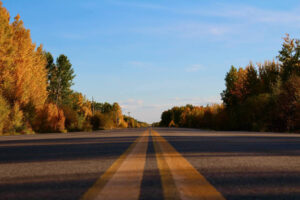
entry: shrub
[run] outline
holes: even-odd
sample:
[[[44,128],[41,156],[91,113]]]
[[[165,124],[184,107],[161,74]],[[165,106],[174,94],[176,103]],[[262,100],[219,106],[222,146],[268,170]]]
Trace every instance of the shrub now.
[[[69,131],[78,131],[83,129],[83,124],[85,120],[85,118],[84,117],[79,115],[76,110],[75,110],[68,106],[64,106],[63,108],[65,119],[65,128]]]
[[[58,106],[52,103],[48,103],[50,104],[45,104],[43,108],[38,112],[38,117],[35,124],[35,130],[37,130],[39,132],[65,132],[65,117],[62,109],[58,108]]]
[[[11,133],[13,133],[22,132],[26,130],[26,128],[23,119],[23,113],[21,109],[20,111],[20,107],[18,103],[15,103],[11,110],[10,117],[9,130],[7,130]]]
[[[92,116],[90,122],[91,120],[91,123],[93,130],[97,130],[100,129],[101,125],[101,121],[103,120],[103,116],[100,112],[96,112],[98,113],[94,113],[96,114]]]
[[[1,94],[0,95],[0,134],[2,134],[6,125],[7,125],[9,119],[10,109],[8,104],[4,98],[3,98]]]
[[[127,128],[128,126],[128,124],[123,120],[122,120],[119,125],[120,128]]]

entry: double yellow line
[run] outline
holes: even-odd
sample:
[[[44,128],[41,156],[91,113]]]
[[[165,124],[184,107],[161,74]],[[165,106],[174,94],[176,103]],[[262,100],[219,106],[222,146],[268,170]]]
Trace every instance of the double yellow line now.
[[[173,146],[155,131],[151,130],[156,156],[157,162],[161,177],[164,195],[165,200],[174,199],[187,199],[191,200],[193,199],[197,200],[201,199],[210,200],[222,200],[226,199],[205,179],[205,177],[198,172],[180,153],[175,150]]]
[[[139,198],[141,184],[145,165],[149,133],[151,133],[152,138],[156,155],[157,164],[159,169],[163,190],[164,200],[189,199],[224,200],[224,197],[186,160],[180,153],[176,151],[172,145],[156,132],[150,129],[150,131],[146,131],[137,139],[131,145],[112,165],[95,183],[82,197],[83,200],[102,199],[106,199],[117,200],[121,199],[126,200],[134,200]]]

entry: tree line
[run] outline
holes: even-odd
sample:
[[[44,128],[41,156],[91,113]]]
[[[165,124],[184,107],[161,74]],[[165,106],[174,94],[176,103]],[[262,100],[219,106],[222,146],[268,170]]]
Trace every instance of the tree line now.
[[[283,43],[276,60],[255,64],[251,63],[244,68],[231,66],[231,67],[225,78],[225,89],[221,94],[222,104],[216,104],[204,106],[198,106],[188,105],[180,107],[175,107],[162,113],[160,123],[156,125],[165,126],[203,128],[222,130],[239,130],[262,131],[300,131],[300,39],[293,39],[286,35]]]
[[[25,28],[23,22],[18,14],[11,23],[9,12],[2,5],[0,0],[0,134],[5,133],[11,134],[18,133],[51,132],[56,132],[77,131],[120,127],[121,128],[145,126],[147,124],[139,122],[132,118],[123,116],[121,109],[118,103],[111,104],[107,103],[100,103],[88,100],[83,94],[72,90],[73,80],[75,76],[70,60],[63,54],[54,59],[50,52],[44,51],[41,45],[37,46],[32,41],[29,30]]]

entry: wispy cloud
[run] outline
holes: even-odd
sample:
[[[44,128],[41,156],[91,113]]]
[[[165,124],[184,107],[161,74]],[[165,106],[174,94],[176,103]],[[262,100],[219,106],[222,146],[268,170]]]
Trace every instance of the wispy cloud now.
[[[204,12],[201,11],[196,13],[200,14],[204,14],[208,16],[214,16],[228,18],[232,18],[237,19],[243,21],[247,20],[245,21],[256,23],[263,23],[283,25],[295,25],[295,23],[299,23],[300,22],[300,18],[299,11],[300,13],[300,8],[294,7],[293,9],[287,10],[276,10],[264,9],[248,5],[233,5],[229,6],[225,5],[221,5],[216,9],[210,11]]]
[[[170,101],[174,103],[176,105],[182,105],[191,104],[200,106],[201,105],[213,104],[217,103],[221,103],[221,99],[220,96],[214,96],[210,97],[205,97],[207,98],[199,97],[194,97],[184,98],[180,97],[170,98]]]
[[[129,99],[125,101],[121,101],[121,104],[126,106],[139,105],[143,105],[143,100],[131,99]]]
[[[300,22],[300,14],[299,16],[300,8],[300,4],[293,7],[293,9],[287,10],[277,10],[265,9],[257,7],[244,3],[242,4],[232,5],[217,3],[213,3],[208,7],[211,9],[204,8],[200,5],[191,7],[187,7],[175,8],[168,5],[168,6],[162,4],[135,2],[130,2],[112,1],[113,5],[141,8],[167,12],[184,15],[193,15],[210,17],[214,17],[231,18],[241,20],[245,20],[254,22],[275,23],[285,23],[292,24]]]
[[[134,60],[136,61],[129,61],[126,65],[136,69],[139,70],[150,71],[154,72],[152,71],[160,72],[168,70],[168,68],[160,63],[148,62],[144,61],[140,61]]]
[[[148,3],[135,2],[123,1],[111,1],[110,3],[117,6],[121,6],[132,7],[148,9],[157,10],[165,10],[168,8],[166,7],[158,4]]]
[[[137,68],[148,69],[153,67],[154,66],[150,63],[139,61],[132,61],[128,62],[129,65],[134,67]]]
[[[151,35],[155,35],[174,36],[179,37],[190,38],[208,36],[220,37],[225,35],[228,34],[233,33],[233,31],[237,29],[232,25],[226,24],[220,24],[206,23],[191,21],[180,21],[182,22],[171,23],[154,26],[137,27],[132,29],[133,32]]]
[[[209,39],[215,41],[226,41],[229,37],[234,38],[240,35],[247,35],[262,34],[262,32],[254,31],[258,26],[265,27],[300,27],[300,8],[295,6],[293,9],[279,10],[261,8],[248,4],[241,4],[233,5],[212,3],[207,6],[201,6],[196,4],[190,5],[186,5],[180,8],[163,4],[162,2],[158,3],[130,2],[125,1],[109,1],[110,5],[121,7],[129,7],[167,13],[171,13],[180,16],[180,22],[177,18],[158,21],[154,24],[134,24],[124,27],[120,26],[115,30],[103,29],[99,30],[96,26],[85,32],[81,30],[76,33],[73,31],[69,33],[59,33],[61,38],[72,40],[80,40],[98,36],[100,35],[107,35],[123,33],[138,34],[160,36],[166,36],[186,38],[200,38]],[[99,10],[99,4],[95,4],[95,2],[82,3],[82,7],[97,10]]]
[[[180,21],[176,20],[165,23],[161,22],[156,25],[150,25],[140,26],[132,28],[133,32],[134,32],[152,35],[157,35],[196,38],[210,36],[215,40],[224,39],[224,36],[235,36],[239,34],[245,34],[245,31],[253,30],[250,34],[257,34],[254,30],[258,25],[265,26],[278,27],[285,26],[300,27],[300,7],[294,7],[293,9],[285,10],[274,10],[257,7],[247,4],[230,5],[226,4],[211,4],[208,9],[196,5],[195,7],[187,6],[181,8],[177,8],[160,4],[147,4],[134,2],[136,3],[118,3],[118,5],[135,7],[171,13],[179,15],[190,16],[194,16],[192,21],[190,18]],[[207,17],[213,19],[209,22],[203,22],[203,19]]]
[[[186,72],[195,72],[206,69],[204,68],[205,67],[200,64],[195,64],[186,68],[185,69]]]
[[[121,107],[125,109],[132,108],[134,108],[139,107],[143,105],[143,100],[132,99],[128,99],[124,101],[121,101],[120,103]]]

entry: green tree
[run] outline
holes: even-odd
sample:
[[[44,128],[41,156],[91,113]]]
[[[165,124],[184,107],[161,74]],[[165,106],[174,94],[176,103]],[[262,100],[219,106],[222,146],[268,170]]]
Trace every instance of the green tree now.
[[[229,107],[236,104],[237,102],[237,98],[233,94],[232,92],[235,88],[236,83],[238,79],[237,69],[233,66],[232,65],[230,70],[226,75],[225,80],[225,84],[226,88],[221,94],[222,99],[226,107]]]
[[[72,65],[66,55],[61,55],[57,58],[56,63],[55,65],[53,62],[53,58],[51,54],[50,53],[46,53],[47,60],[48,62],[46,68],[47,66],[48,72],[48,85],[49,97],[52,102],[54,102],[58,105],[66,104],[70,102],[70,98],[69,98],[72,93],[71,87],[73,84],[73,80],[75,76],[74,73],[74,69],[73,71]]]
[[[300,40],[292,39],[288,36],[288,33],[284,39],[284,42],[281,51],[279,51],[279,55],[277,56],[279,60],[282,64],[281,69],[282,67],[281,73],[281,77],[283,82],[286,82],[293,74],[300,75]]]
[[[275,61],[269,62],[266,61],[262,66],[260,63],[259,68],[259,77],[261,84],[261,92],[264,93],[273,93],[274,87],[276,87],[276,86],[280,80],[280,75],[279,77],[280,71],[280,66],[277,62],[276,64]]]
[[[113,110],[113,106],[110,104],[106,102],[103,104],[102,103],[101,112],[104,113],[108,113],[112,111]]]
[[[298,115],[300,104],[300,76],[294,75],[293,75],[282,85],[282,89],[278,99],[279,115],[283,130],[287,130],[290,131],[295,130],[295,126],[299,128],[300,124],[295,123],[297,122],[299,123]]]
[[[48,88],[47,86],[48,92],[50,89],[50,85],[53,80],[54,82],[54,77],[56,69],[56,66],[54,62],[54,59],[51,53],[49,52],[44,52],[44,54],[46,58],[47,62],[46,67],[47,71],[47,75],[48,81],[47,79],[48,84]]]
[[[161,120],[160,125],[163,126],[168,126],[171,120],[173,120],[172,115],[172,114],[171,110],[166,110],[168,111],[164,111],[161,116]]]
[[[250,64],[246,69],[246,79],[245,84],[246,94],[247,96],[251,96],[258,95],[260,91],[260,82],[259,80],[257,71],[252,64],[251,62]]]

